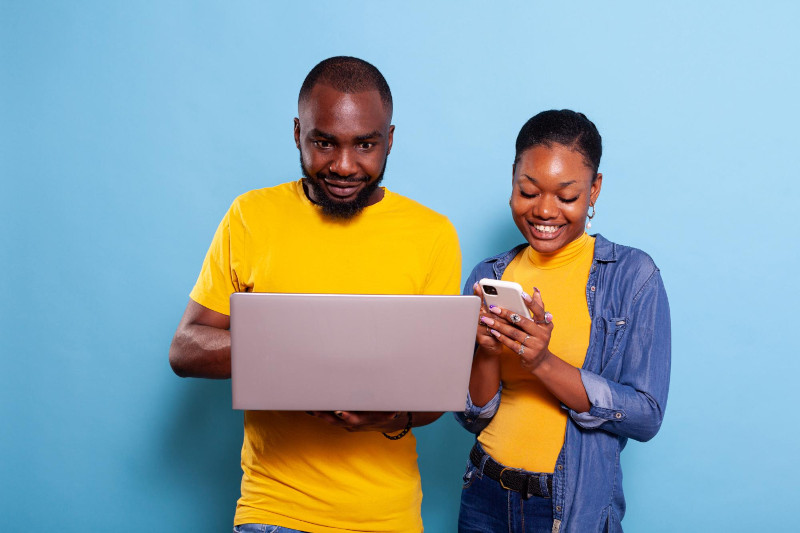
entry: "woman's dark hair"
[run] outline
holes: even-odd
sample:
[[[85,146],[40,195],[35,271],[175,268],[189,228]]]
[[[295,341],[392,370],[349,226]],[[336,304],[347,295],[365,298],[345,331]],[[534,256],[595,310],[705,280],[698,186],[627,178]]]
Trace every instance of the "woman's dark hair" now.
[[[559,144],[577,151],[583,156],[587,167],[591,168],[596,176],[598,170],[602,153],[602,139],[595,125],[584,114],[565,109],[544,111],[534,116],[525,123],[517,136],[516,145],[515,163],[518,162],[523,152],[535,146],[542,145],[550,147],[554,144]]]

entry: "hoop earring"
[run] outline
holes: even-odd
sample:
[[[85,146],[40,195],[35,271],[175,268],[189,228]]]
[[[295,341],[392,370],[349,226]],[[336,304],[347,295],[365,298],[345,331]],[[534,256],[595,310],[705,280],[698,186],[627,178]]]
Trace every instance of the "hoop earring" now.
[[[595,209],[594,204],[590,204],[591,212],[591,213],[587,215],[588,220],[586,224],[586,229],[591,229],[592,225],[591,223],[591,219],[595,216]]]

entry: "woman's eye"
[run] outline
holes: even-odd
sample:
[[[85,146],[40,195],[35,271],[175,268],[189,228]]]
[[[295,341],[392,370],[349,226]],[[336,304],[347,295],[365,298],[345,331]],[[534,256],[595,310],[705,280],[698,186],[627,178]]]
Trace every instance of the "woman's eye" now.
[[[578,200],[579,196],[575,196],[577,197],[569,198],[559,198],[561,202],[566,203],[572,203]]]
[[[520,194],[523,198],[527,198],[529,199],[538,196],[538,194],[536,193],[526,193],[525,191],[519,190]]]

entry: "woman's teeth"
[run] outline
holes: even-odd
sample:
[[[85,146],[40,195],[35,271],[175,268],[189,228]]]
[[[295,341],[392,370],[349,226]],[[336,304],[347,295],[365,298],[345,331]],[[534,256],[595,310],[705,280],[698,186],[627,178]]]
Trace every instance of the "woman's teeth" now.
[[[533,227],[538,231],[545,233],[555,233],[561,226],[540,225],[534,224]]]

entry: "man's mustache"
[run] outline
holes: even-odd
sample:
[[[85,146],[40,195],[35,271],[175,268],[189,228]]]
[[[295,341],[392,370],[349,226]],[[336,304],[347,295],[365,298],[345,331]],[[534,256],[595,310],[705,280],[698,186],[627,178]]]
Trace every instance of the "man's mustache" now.
[[[363,177],[348,177],[339,175],[335,173],[327,172],[323,172],[321,171],[316,173],[316,177],[319,179],[330,179],[339,182],[353,183],[368,182],[369,178],[365,176]]]

